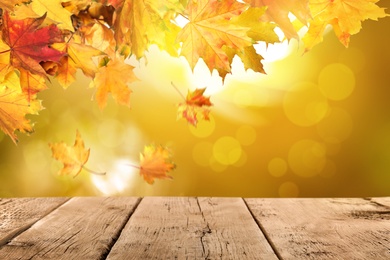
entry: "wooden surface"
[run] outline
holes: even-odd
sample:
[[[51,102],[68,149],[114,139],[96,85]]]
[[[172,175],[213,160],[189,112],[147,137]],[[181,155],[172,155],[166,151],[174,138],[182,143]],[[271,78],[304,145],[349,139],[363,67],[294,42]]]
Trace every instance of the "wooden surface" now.
[[[388,197],[383,198],[275,199],[209,198],[180,197],[78,197],[74,198],[34,198],[0,199],[0,259],[158,259],[390,259],[390,201]]]

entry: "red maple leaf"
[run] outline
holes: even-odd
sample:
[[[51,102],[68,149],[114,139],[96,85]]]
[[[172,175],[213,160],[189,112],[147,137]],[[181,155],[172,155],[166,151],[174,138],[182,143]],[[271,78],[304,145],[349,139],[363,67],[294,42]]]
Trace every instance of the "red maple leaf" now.
[[[16,68],[23,68],[35,74],[45,75],[45,70],[41,67],[40,62],[49,61],[59,62],[64,53],[50,47],[50,44],[64,41],[61,32],[56,25],[52,24],[48,26],[41,27],[46,15],[39,18],[27,18],[22,20],[18,20],[11,18],[8,12],[5,12],[3,19],[3,25],[1,30],[3,42],[9,46],[9,49],[5,49],[0,50],[0,53],[10,52],[10,64]]]

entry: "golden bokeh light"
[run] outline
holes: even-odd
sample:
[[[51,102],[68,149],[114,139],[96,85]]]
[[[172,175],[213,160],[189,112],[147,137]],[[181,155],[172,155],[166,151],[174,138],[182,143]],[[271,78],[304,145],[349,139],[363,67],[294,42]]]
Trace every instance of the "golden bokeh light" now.
[[[197,164],[201,166],[208,167],[210,164],[210,159],[212,158],[213,154],[213,144],[210,142],[204,141],[200,141],[202,142],[198,142],[193,148],[192,151],[192,155],[193,159]]]
[[[189,131],[195,136],[200,138],[204,138],[209,136],[214,132],[215,128],[215,121],[213,116],[211,115],[208,117],[211,118],[207,121],[205,120],[198,122],[198,123],[196,127],[192,126],[194,125],[188,124]]]
[[[322,94],[326,97],[330,99],[339,101],[345,99],[350,96],[353,91],[355,87],[356,80],[353,72],[350,68],[343,64],[339,63],[335,63],[327,66],[320,72],[318,80],[318,84]]]
[[[268,172],[274,177],[280,177],[284,176],[287,172],[288,168],[287,162],[283,159],[278,157],[274,157],[268,164]]]
[[[228,136],[225,136],[221,137],[214,143],[213,148],[213,156],[217,162],[223,165],[231,165],[237,162],[240,158],[242,153],[242,149],[240,144],[238,140],[232,137]]]
[[[307,139],[303,139],[295,143],[290,149],[288,155],[288,162],[290,167],[295,174],[302,177],[313,177],[319,174],[323,169],[326,163],[326,147],[322,144],[316,141]]]
[[[299,126],[310,126],[314,125],[320,121],[324,118],[328,110],[328,103],[327,98],[323,96],[318,88],[314,83],[308,82],[301,82],[296,84],[292,87],[291,91],[286,93],[283,103],[283,107],[286,115],[290,121]]]
[[[339,108],[332,108],[327,115],[322,121],[317,124],[317,131],[320,137],[322,137],[324,141],[331,143],[339,143],[347,139],[350,135],[353,129],[353,121],[350,115],[346,110]]]
[[[248,146],[252,145],[256,140],[257,136],[257,134],[255,128],[249,125],[241,125],[236,131],[236,136],[235,134],[236,140],[238,140],[239,141],[241,145]]]

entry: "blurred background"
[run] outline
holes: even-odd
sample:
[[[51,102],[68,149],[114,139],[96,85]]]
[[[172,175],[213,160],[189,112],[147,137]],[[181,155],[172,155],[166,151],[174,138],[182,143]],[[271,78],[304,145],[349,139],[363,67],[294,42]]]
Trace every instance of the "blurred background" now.
[[[89,81],[80,74],[76,83],[65,90],[52,81],[49,89],[39,94],[45,108],[38,116],[28,116],[35,124],[35,133],[29,136],[18,134],[20,141],[15,146],[9,138],[0,133],[0,197],[43,196],[90,196],[113,195],[140,196],[230,196],[253,197],[341,197],[390,196],[390,39],[389,35],[390,17],[376,21],[365,21],[361,32],[351,38],[350,47],[346,49],[337,40],[332,31],[326,35],[324,42],[306,54],[296,41],[268,46],[258,46],[258,52],[265,57],[264,64],[267,75],[245,71],[239,59],[234,61],[232,75],[227,76],[223,85],[217,74],[210,74],[204,63],[199,63],[193,72],[183,58],[174,58],[152,46],[147,56],[147,62],[130,60],[140,81],[132,84],[132,104],[130,109],[116,104],[110,98],[107,107],[101,112],[93,99],[94,89],[89,88]],[[90,158],[86,166],[96,171],[107,171],[106,176],[99,176],[83,171],[76,177],[57,175],[63,165],[52,158],[48,143],[64,141],[70,145],[74,143],[76,129],[79,130],[87,148],[91,149]],[[164,145],[171,149],[177,168],[172,174],[174,180],[156,180],[154,185],[147,184],[130,164],[138,165],[143,147],[151,143]],[[184,119],[176,120],[177,104],[184,101],[170,83],[173,82],[185,96],[188,90],[207,87],[206,95],[210,95],[213,104],[210,122],[200,122],[196,128],[190,125]],[[390,8],[390,3],[381,0],[380,6]]]

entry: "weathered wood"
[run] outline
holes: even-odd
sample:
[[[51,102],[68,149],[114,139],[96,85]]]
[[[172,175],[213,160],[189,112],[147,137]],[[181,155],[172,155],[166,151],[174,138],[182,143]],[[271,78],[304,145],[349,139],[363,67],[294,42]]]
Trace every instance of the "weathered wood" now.
[[[283,259],[390,259],[390,211],[386,206],[380,205],[368,199],[346,199],[245,199],[246,203],[265,233],[274,248]]]
[[[238,259],[276,259],[275,255],[248,211],[241,198],[175,198],[147,197],[142,201],[124,229],[120,237],[106,259]]]
[[[390,209],[390,197],[377,197],[375,198],[366,198],[366,199],[371,201],[372,203],[376,203],[380,205],[388,207],[389,211]]]
[[[37,221],[46,215],[54,209],[64,203],[69,198],[20,198],[16,199],[12,198],[13,199],[0,199],[0,246],[6,243],[15,236],[27,229]]]
[[[27,230],[12,240],[7,244],[0,248],[0,259],[99,259],[104,258],[119,235],[123,227],[132,213],[139,201],[138,198],[119,197],[115,198],[89,197],[83,198],[73,198],[33,225]]]

